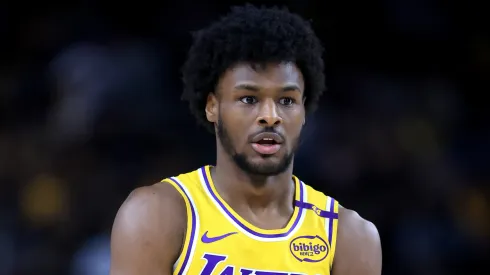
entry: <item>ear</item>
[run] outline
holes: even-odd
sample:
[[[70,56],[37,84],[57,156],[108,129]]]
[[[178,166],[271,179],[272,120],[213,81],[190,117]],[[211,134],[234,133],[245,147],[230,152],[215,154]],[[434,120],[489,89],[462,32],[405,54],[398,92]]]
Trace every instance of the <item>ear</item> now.
[[[207,120],[212,123],[216,123],[218,119],[218,100],[215,94],[213,93],[209,93],[207,97],[207,101],[205,109]]]

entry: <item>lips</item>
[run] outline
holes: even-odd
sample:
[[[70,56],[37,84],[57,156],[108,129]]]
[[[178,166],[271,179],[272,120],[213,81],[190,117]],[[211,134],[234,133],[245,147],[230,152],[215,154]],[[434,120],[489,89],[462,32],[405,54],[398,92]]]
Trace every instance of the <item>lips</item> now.
[[[280,150],[281,146],[280,144],[266,144],[252,143],[252,148],[258,153],[264,155],[271,155],[276,153]]]
[[[284,140],[283,139],[279,134],[275,133],[265,132],[266,133],[261,133],[253,137],[252,142],[252,148],[258,153],[264,155],[271,155],[277,153],[280,149]]]
[[[275,133],[268,132],[265,132],[255,135],[251,141],[253,143],[258,143],[260,142],[265,143],[269,143],[282,144],[284,140],[283,139],[279,134]]]

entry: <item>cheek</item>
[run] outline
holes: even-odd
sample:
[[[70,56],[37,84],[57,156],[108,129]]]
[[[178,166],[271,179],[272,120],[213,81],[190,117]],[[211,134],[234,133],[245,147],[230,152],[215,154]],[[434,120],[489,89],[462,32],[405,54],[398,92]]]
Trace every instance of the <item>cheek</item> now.
[[[294,142],[295,144],[300,137],[303,129],[303,127],[302,120],[292,124],[286,129],[289,139],[288,144],[289,142],[289,146],[294,146]]]
[[[290,134],[294,136],[301,132],[302,129],[304,125],[304,121],[305,117],[303,113],[299,110],[298,111],[294,113],[287,116],[287,120],[285,124],[287,129]]]
[[[220,121],[223,125],[223,127],[226,133],[231,140],[234,146],[241,147],[243,143],[247,140],[248,137],[246,131],[245,132],[246,127],[244,123],[244,120],[239,118],[238,116],[233,114],[234,113],[223,112],[220,117]]]

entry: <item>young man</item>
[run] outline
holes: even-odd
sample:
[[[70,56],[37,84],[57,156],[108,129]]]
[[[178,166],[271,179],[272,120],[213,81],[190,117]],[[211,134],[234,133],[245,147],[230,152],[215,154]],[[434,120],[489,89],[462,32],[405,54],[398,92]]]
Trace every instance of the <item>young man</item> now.
[[[183,70],[185,88],[184,95],[197,119],[216,134],[217,158],[215,166],[205,166],[195,171],[166,179],[152,186],[139,188],[132,192],[119,210],[114,223],[111,245],[111,275],[163,274],[241,275],[264,274],[381,275],[381,250],[379,237],[376,227],[353,211],[343,208],[332,198],[309,187],[293,175],[293,160],[307,112],[313,110],[324,88],[322,47],[308,23],[299,17],[284,10],[259,8],[246,6],[236,8],[227,16],[196,34],[195,41]]]

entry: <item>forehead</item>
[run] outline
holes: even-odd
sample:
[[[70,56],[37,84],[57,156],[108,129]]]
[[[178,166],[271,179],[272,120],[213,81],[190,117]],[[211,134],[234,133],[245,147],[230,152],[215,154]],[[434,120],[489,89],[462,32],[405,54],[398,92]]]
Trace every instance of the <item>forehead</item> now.
[[[247,63],[239,63],[226,71],[222,76],[220,80],[220,85],[224,88],[229,88],[230,86],[234,86],[238,83],[253,83],[265,88],[270,87],[283,86],[286,84],[294,84],[298,86],[303,90],[304,88],[304,81],[302,73],[294,63],[269,63],[262,65],[254,65]]]

